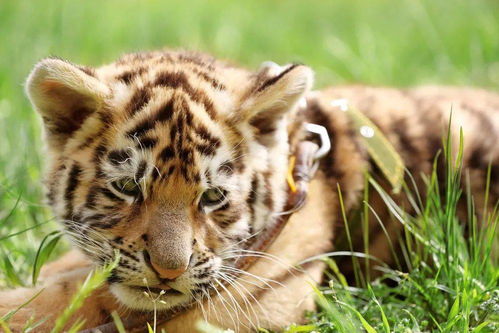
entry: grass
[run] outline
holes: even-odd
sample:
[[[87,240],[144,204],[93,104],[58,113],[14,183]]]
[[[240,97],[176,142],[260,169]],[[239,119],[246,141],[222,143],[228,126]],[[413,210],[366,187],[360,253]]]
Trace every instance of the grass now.
[[[310,65],[317,71],[317,87],[347,83],[405,86],[432,83],[498,87],[499,80],[499,2],[491,0],[361,0],[213,1],[140,1],[136,0],[30,1],[2,0],[0,4],[0,145],[0,288],[34,284],[39,266],[46,260],[64,251],[67,246],[63,241],[55,246],[56,235],[49,236],[40,248],[44,236],[57,229],[49,212],[42,202],[41,173],[43,160],[40,123],[23,94],[23,82],[35,62],[48,55],[57,55],[78,63],[96,65],[111,61],[124,52],[165,47],[181,47],[201,50],[254,68],[265,59],[279,62],[300,61]],[[409,276],[426,288],[432,280],[436,286],[428,291],[445,285],[446,297],[434,300],[445,313],[434,314],[422,305],[411,313],[423,331],[422,317],[429,312],[439,323],[448,319],[452,304],[456,304],[459,328],[476,325],[470,318],[477,313],[472,278],[489,279],[494,274],[477,271],[484,252],[476,248],[477,239],[467,240],[449,225],[448,197],[424,203],[421,215],[409,219],[414,231],[425,237],[438,235],[438,220],[451,228],[435,241],[443,247],[449,256],[443,257],[424,244],[408,248],[408,253],[415,253]],[[345,287],[325,291],[327,299],[338,298],[355,309],[378,330],[384,330],[372,323],[382,317],[369,289],[357,290]],[[372,283],[371,288],[387,317],[389,328],[393,330],[402,320],[414,321],[393,309],[407,305],[411,299],[399,300],[384,283]],[[333,323],[335,316],[348,316],[346,323],[359,326],[359,318],[336,304],[334,316],[327,307],[313,318],[318,322]],[[386,278],[404,281],[409,295],[418,295],[417,288],[396,271],[389,271]],[[453,272],[449,259],[456,255],[465,259],[462,272]],[[497,301],[497,294],[491,293],[488,307]],[[336,287],[342,286],[338,274],[334,274]],[[433,318],[425,319],[433,330]],[[437,261],[442,267],[426,266]],[[497,262],[493,268],[497,284]],[[450,285],[451,277],[458,278]]]
[[[427,179],[426,198],[421,198],[417,192],[406,187],[406,193],[411,200],[415,213],[411,215],[395,203],[374,180],[370,180],[371,185],[380,193],[393,215],[404,227],[404,240],[400,242],[402,255],[395,255],[400,262],[405,261],[405,270],[380,265],[377,269],[384,273],[381,277],[356,287],[349,286],[333,259],[325,259],[330,267],[329,287],[316,291],[321,312],[310,314],[310,323],[305,326],[291,326],[286,332],[350,332],[364,330],[371,332],[496,332],[499,328],[499,257],[494,248],[498,242],[499,213],[497,204],[493,211],[485,213],[479,221],[471,196],[467,196],[467,218],[464,224],[458,218],[458,203],[462,198],[461,182],[462,140],[459,152],[452,154],[449,139],[444,147],[445,160],[444,166],[435,164],[433,172]],[[444,168],[446,172],[442,194],[437,177],[437,168]],[[363,204],[370,209],[367,197]],[[483,192],[488,193],[489,185]]]

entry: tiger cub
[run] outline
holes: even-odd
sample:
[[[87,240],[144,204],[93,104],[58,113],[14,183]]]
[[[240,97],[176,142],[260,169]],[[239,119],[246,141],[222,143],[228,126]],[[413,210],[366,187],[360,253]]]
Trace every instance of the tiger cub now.
[[[90,296],[68,324],[81,317],[87,329],[108,322],[114,310],[123,318],[137,311],[165,310],[194,301],[198,304],[163,325],[167,332],[194,332],[200,319],[240,332],[251,331],[258,327],[278,329],[292,322],[302,322],[304,311],[314,309],[314,303],[310,283],[320,283],[324,266],[321,261],[312,261],[296,269],[295,265],[307,258],[332,250],[337,228],[341,223],[338,196],[339,184],[347,211],[358,206],[364,187],[364,171],[369,170],[376,176],[378,172],[346,115],[331,103],[341,97],[366,114],[384,133],[402,157],[408,169],[420,183],[419,175],[429,172],[448,125],[449,113],[453,109],[452,134],[463,125],[466,141],[464,161],[476,189],[483,189],[486,165],[492,161],[492,194],[497,197],[499,169],[496,135],[499,127],[499,95],[476,89],[435,87],[401,90],[360,86],[338,87],[312,93],[313,71],[304,65],[292,64],[281,66],[267,61],[255,73],[200,54],[182,51],[163,51],[125,55],[114,63],[97,68],[79,66],[57,58],[44,59],[37,64],[27,80],[26,91],[34,107],[43,119],[48,154],[46,180],[47,200],[76,249],[43,269],[40,286],[0,292],[0,315],[17,307],[43,288],[41,294],[12,317],[8,324],[18,332],[30,318],[46,320],[36,330],[48,332],[90,270],[113,259],[115,251],[119,251],[119,262],[105,285]],[[287,226],[268,251],[246,272],[239,272],[233,265],[238,258],[255,254],[244,251],[245,241],[256,235],[283,211],[288,191],[286,180],[288,161],[298,141],[302,139],[304,121],[325,126],[331,139],[332,147],[311,183],[307,204],[292,216]],[[371,253],[389,261],[386,237],[374,225],[371,232]],[[378,215],[388,214],[379,199],[372,195]],[[398,227],[389,225],[388,232],[394,236]],[[479,205],[483,200],[477,190],[475,199]]]

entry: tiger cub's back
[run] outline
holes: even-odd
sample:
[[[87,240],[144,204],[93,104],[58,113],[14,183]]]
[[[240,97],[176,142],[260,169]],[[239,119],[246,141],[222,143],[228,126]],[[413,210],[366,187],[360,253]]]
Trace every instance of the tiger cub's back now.
[[[458,151],[460,130],[462,128],[464,140],[463,175],[469,175],[471,192],[478,213],[485,203],[485,191],[488,165],[491,164],[489,208],[494,205],[499,197],[499,149],[496,145],[499,132],[499,95],[493,92],[470,88],[431,86],[408,89],[400,89],[359,86],[346,86],[330,88],[310,94],[305,114],[308,121],[322,124],[326,127],[332,140],[332,150],[322,163],[322,170],[332,186],[336,187],[336,181],[342,192],[347,209],[359,207],[364,186],[363,170],[369,169],[379,183],[389,190],[389,185],[359,139],[359,135],[346,114],[340,110],[335,101],[345,99],[349,105],[361,111],[381,130],[403,159],[405,166],[416,182],[419,192],[423,195],[425,190],[424,175],[431,173],[437,155],[439,166],[437,171],[443,187],[445,168],[443,164],[443,141],[450,127],[454,152]],[[378,221],[374,216],[370,216],[370,228],[369,241],[370,253],[388,262],[392,260],[387,239]],[[369,194],[370,204],[383,221],[392,241],[396,242],[402,225],[390,217],[387,207],[376,191],[371,189]],[[349,222],[353,241],[357,250],[363,250],[362,228],[352,217]],[[344,237],[340,237],[345,227],[340,214],[336,220],[338,235],[335,240],[337,249],[350,249]],[[403,196],[390,193],[411,212],[411,206]],[[410,180],[406,174],[406,182]]]

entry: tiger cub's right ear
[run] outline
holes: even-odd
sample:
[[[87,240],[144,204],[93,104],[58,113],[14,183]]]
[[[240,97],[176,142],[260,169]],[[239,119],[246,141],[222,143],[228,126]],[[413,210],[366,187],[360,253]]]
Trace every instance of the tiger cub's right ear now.
[[[26,82],[26,92],[35,109],[40,113],[43,119],[49,144],[52,148],[61,149],[67,140],[82,124],[87,117],[100,108],[110,91],[106,85],[93,76],[93,72],[59,59],[49,58],[41,61],[34,67]]]
[[[280,66],[272,62],[265,62],[255,74],[246,94],[243,95],[241,103],[237,112],[235,112],[235,116],[250,124],[255,130],[255,135],[260,142],[266,145],[272,145],[281,140],[281,137],[278,132],[279,125],[286,115],[290,115],[295,111],[299,101],[311,88],[313,84],[314,73],[311,68],[298,64],[289,64],[284,66]]]

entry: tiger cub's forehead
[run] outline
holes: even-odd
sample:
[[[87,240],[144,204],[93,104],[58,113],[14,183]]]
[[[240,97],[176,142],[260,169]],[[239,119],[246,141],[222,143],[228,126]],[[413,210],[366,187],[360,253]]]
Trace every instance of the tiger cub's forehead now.
[[[154,52],[131,54],[126,55],[112,64],[100,67],[96,71],[100,79],[112,86],[116,103],[129,101],[128,108],[130,112],[134,112],[155,95],[166,89],[174,90],[185,95],[192,101],[201,105],[208,114],[213,118],[218,112],[225,113],[230,105],[247,87],[251,73],[243,69],[230,66],[207,55],[180,51],[172,51],[168,52]]]
[[[142,59],[133,58],[128,62],[120,62],[98,69],[98,73],[112,88],[114,93],[109,105],[109,111],[117,118],[112,127],[112,139],[110,146],[109,162],[115,163],[114,173],[132,174],[141,173],[145,162],[153,176],[166,177],[180,176],[188,182],[209,181],[210,174],[216,174],[217,168],[235,158],[232,147],[242,140],[236,130],[226,125],[224,119],[234,109],[234,101],[237,97],[223,80],[223,65],[218,65],[218,71],[213,63],[198,61],[189,63],[188,58],[179,57],[176,62],[158,55]]]

